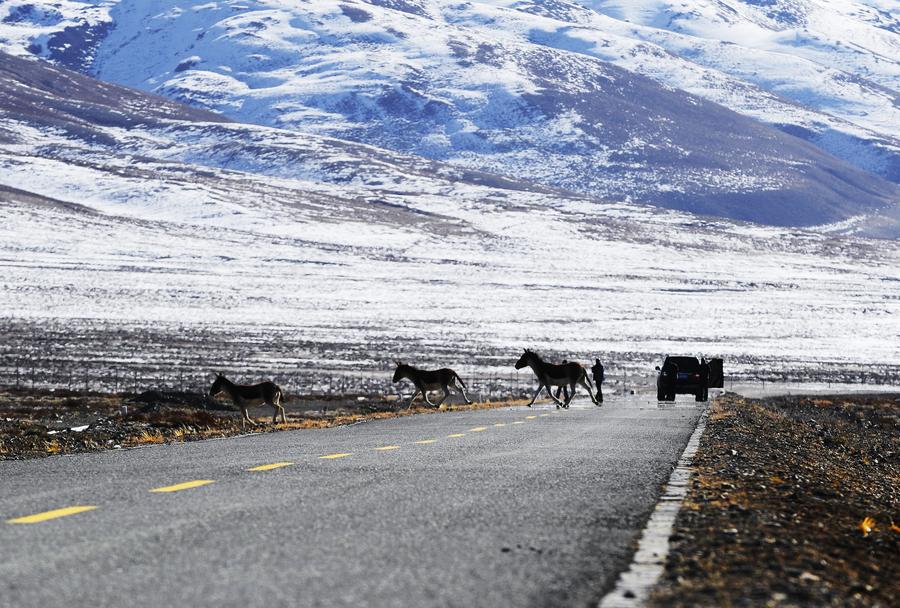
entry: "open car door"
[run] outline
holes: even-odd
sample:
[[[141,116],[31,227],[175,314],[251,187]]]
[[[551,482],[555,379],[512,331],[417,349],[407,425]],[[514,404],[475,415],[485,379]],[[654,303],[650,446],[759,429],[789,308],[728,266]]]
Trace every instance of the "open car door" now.
[[[724,388],[723,358],[713,358],[708,361],[709,369],[709,379],[708,388]]]

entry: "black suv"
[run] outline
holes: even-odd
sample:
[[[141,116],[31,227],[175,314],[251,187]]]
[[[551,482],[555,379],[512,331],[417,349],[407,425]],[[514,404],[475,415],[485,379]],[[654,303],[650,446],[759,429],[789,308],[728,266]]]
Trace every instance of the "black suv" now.
[[[657,377],[657,397],[659,401],[674,401],[677,394],[694,394],[696,401],[707,401],[709,388],[723,388],[724,382],[722,359],[710,359],[705,366],[696,357],[682,356],[666,356],[662,367],[655,367],[659,373]]]

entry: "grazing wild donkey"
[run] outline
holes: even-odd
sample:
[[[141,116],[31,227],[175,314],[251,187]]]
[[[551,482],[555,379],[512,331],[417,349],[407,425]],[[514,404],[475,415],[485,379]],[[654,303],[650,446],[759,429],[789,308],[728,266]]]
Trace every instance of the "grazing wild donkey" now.
[[[405,378],[411,381],[415,386],[416,390],[411,397],[408,408],[412,406],[413,401],[420,392],[427,403],[434,407],[440,406],[450,394],[450,386],[461,393],[467,404],[472,403],[466,393],[466,386],[457,373],[451,369],[445,368],[432,371],[422,370],[396,360],[397,367],[393,376],[393,382],[396,383]],[[427,391],[442,389],[445,394],[437,404],[432,403],[427,396]]]
[[[282,405],[283,391],[273,382],[268,381],[252,385],[242,385],[236,384],[227,379],[224,375],[217,373],[216,378],[209,391],[209,396],[214,397],[223,392],[227,393],[235,405],[240,408],[242,415],[242,430],[245,426],[246,421],[255,427],[256,423],[249,417],[248,408],[266,404],[274,407],[273,424],[277,423],[277,417],[280,411],[282,422],[286,422],[284,409]]]
[[[538,388],[528,406],[531,407],[542,390],[546,387],[548,395],[557,403],[557,409],[561,406],[568,408],[570,402],[574,397],[577,384],[582,384],[587,390],[594,404],[598,404],[586,370],[580,364],[573,362],[567,362],[560,365],[551,364],[542,360],[540,356],[529,349],[525,349],[523,354],[514,366],[518,370],[527,366],[531,367],[539,382]],[[559,401],[558,396],[553,396],[552,387],[570,387],[570,392],[564,403]]]

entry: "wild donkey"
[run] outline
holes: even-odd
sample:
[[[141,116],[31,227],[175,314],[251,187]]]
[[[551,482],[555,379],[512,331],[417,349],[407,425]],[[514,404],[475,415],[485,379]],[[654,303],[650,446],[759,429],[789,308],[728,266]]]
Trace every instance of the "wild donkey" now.
[[[249,417],[248,408],[258,406],[262,404],[268,404],[274,408],[272,424],[276,423],[280,411],[282,423],[286,422],[284,408],[281,403],[283,396],[283,391],[273,382],[268,381],[252,385],[238,385],[227,379],[224,375],[217,373],[216,378],[210,389],[209,396],[214,397],[223,392],[227,393],[235,405],[241,409],[242,417],[242,430],[245,426],[246,421],[255,427],[256,423]]]
[[[440,406],[450,394],[450,386],[461,393],[467,404],[472,403],[466,393],[466,386],[456,372],[448,368],[444,368],[432,371],[422,370],[396,360],[397,366],[393,378],[394,383],[400,382],[404,378],[410,380],[415,385],[416,390],[410,399],[408,408],[412,406],[413,401],[420,392],[428,404],[434,407]],[[445,394],[437,404],[432,403],[428,398],[427,391],[442,389]]]
[[[594,404],[598,404],[592,387],[586,371],[580,364],[573,362],[567,362],[561,365],[550,364],[542,360],[540,356],[529,349],[525,349],[523,354],[514,366],[518,370],[527,366],[531,367],[539,382],[538,388],[528,406],[531,407],[542,390],[546,387],[548,395],[557,403],[557,409],[561,406],[568,408],[570,402],[574,396],[576,387],[579,383],[586,388]],[[564,403],[559,401],[558,396],[553,396],[552,389],[554,387],[570,387],[570,392]]]

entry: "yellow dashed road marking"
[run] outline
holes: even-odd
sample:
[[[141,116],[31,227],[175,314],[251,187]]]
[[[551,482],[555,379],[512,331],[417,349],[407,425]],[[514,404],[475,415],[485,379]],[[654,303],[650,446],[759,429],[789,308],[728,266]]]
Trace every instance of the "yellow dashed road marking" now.
[[[247,469],[247,471],[255,472],[260,471],[267,471],[279,468],[290,466],[294,464],[293,462],[277,462],[275,463],[261,465]]]
[[[95,506],[72,506],[48,511],[27,516],[20,517],[7,520],[8,524],[27,524],[38,523],[50,520],[80,513],[92,510],[99,508]]]
[[[436,440],[432,439],[428,439],[426,440],[422,440],[414,442],[415,444],[422,445],[431,444],[436,442]]]
[[[530,420],[535,419],[538,417],[535,415],[530,415],[525,417],[527,418],[525,419]]]
[[[471,432],[482,432],[486,430],[486,427],[475,427],[471,429],[468,430]]]
[[[456,434],[451,434],[446,437],[450,438],[456,438],[463,437],[466,435],[463,433],[454,433]]]
[[[335,453],[333,454],[319,456],[320,459],[336,459],[350,456],[353,454],[351,453]]]
[[[524,421],[515,421],[511,424],[525,424]]]
[[[503,427],[507,425],[504,423],[496,423],[492,426],[497,427]]]
[[[150,490],[150,492],[159,493],[163,493],[174,492],[198,487],[214,483],[214,480],[194,480],[173,485],[155,488]]]
[[[397,445],[388,445],[386,446],[376,447],[375,450],[378,451],[388,451],[393,450],[400,449],[401,446]]]
[[[550,415],[545,413],[543,414],[538,415],[541,417],[546,417]]]

